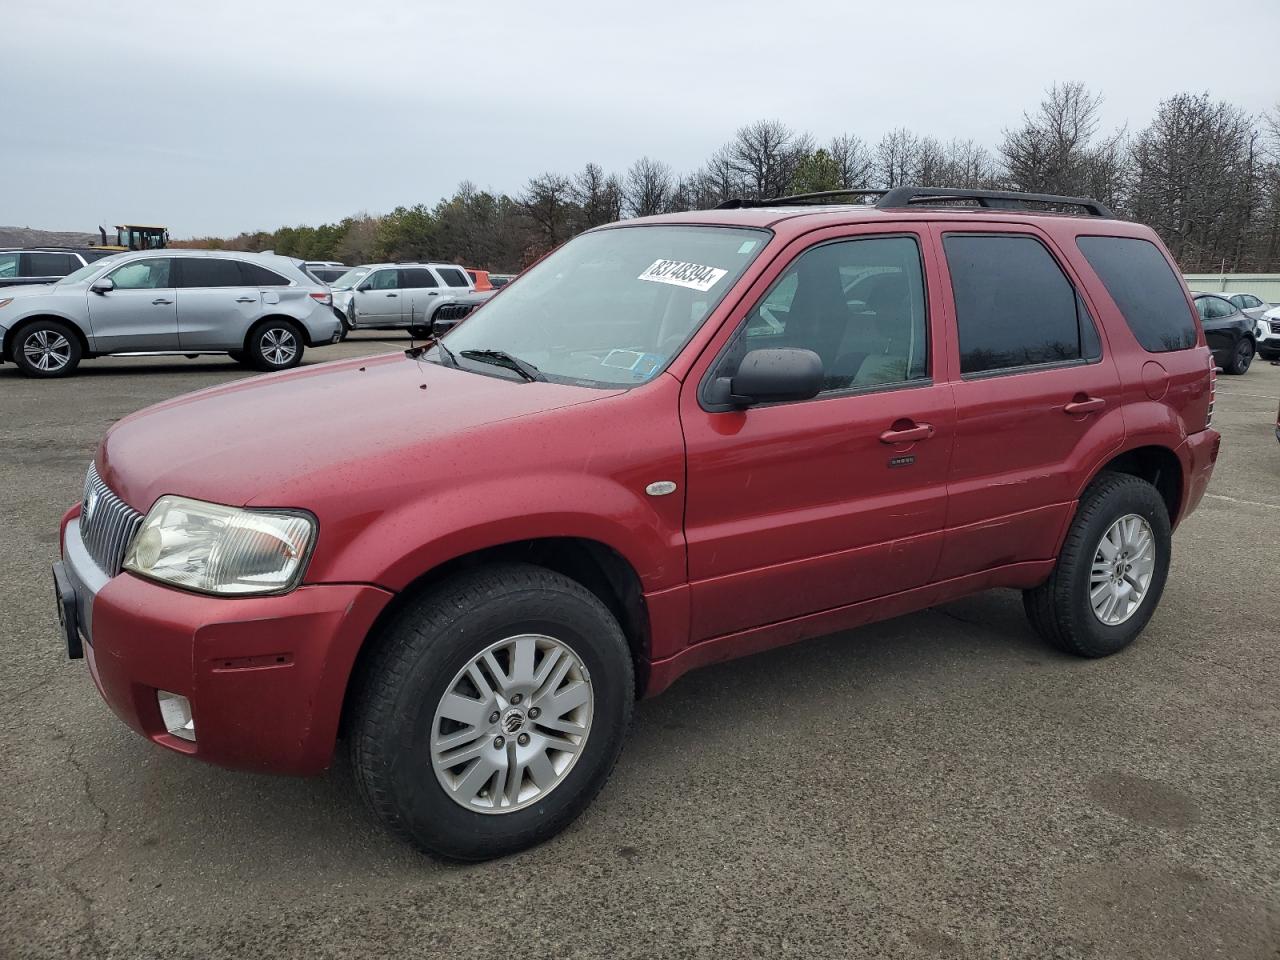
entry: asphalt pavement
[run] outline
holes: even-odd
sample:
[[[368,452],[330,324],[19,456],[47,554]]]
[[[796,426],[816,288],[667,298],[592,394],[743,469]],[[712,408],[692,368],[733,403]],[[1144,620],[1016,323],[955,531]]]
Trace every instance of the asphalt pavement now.
[[[75,379],[38,383],[0,365],[0,958],[373,957],[628,957],[1279,958],[1280,946],[1280,448],[1273,434],[1280,369],[1260,362],[1244,378],[1219,377],[1217,424],[1225,439],[1210,495],[1176,533],[1173,567],[1161,607],[1145,633],[1126,653],[1099,662],[1074,659],[1050,650],[1030,632],[1015,591],[995,591],[860,630],[695,672],[639,709],[614,777],[584,817],[551,843],[507,859],[469,867],[437,862],[390,839],[362,808],[342,757],[326,776],[305,781],[224,771],[162,750],[122,727],[98,697],[84,663],[64,659],[49,578],[61,513],[76,500],[97,440],[116,418],[177,394],[249,374],[226,358],[122,358],[86,362]],[[306,354],[309,362],[404,348],[406,341],[368,337]]]

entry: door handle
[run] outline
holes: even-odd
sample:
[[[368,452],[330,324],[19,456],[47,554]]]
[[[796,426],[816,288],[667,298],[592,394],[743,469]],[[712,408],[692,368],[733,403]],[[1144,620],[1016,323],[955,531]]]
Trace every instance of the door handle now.
[[[428,291],[428,296],[439,296],[438,292],[434,291],[430,291],[429,293]]]
[[[882,443],[893,444],[913,442],[930,438],[934,431],[933,425],[925,423],[918,423],[902,429],[889,429],[880,434],[879,438]]]
[[[389,297],[396,297],[399,295],[395,293],[387,293],[386,296]]]
[[[1095,398],[1089,397],[1083,400],[1076,400],[1067,404],[1062,408],[1064,412],[1069,415],[1076,415],[1093,413],[1100,411],[1106,407],[1106,400],[1102,398]]]
[[[152,305],[160,305],[171,304],[173,301],[169,299],[161,298],[157,298],[152,301]]]
[[[237,298],[235,302],[240,303],[256,303],[258,298],[241,297]]]

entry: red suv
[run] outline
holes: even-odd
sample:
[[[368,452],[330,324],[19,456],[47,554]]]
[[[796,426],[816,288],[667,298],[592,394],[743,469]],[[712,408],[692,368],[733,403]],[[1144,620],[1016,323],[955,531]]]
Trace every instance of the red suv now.
[[[55,579],[71,657],[83,655],[104,698],[125,722],[160,746],[230,767],[301,774],[323,771],[344,738],[363,795],[388,826],[424,850],[475,860],[516,850],[564,829],[602,787],[618,755],[636,696],[653,696],[692,668],[905,613],[992,587],[1021,588],[1033,627],[1063,651],[1098,658],[1128,646],[1156,611],[1169,568],[1172,529],[1201,501],[1220,447],[1212,429],[1213,367],[1191,298],[1156,234],[1086,199],[896,188],[872,204],[816,204],[808,197],[629,221],[579,235],[439,341],[404,353],[316,366],[215,387],[138,412],[110,429],[88,474],[83,502],[65,515]]]

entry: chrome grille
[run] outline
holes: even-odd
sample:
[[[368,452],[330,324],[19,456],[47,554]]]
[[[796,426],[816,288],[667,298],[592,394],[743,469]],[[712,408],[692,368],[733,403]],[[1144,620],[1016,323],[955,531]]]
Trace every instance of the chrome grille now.
[[[143,515],[130,507],[113,492],[99,476],[95,466],[91,464],[85,482],[80,518],[80,534],[86,550],[98,565],[111,577],[120,572],[126,548],[144,519]]]
[[[1271,320],[1269,322],[1271,331],[1273,334],[1280,335],[1280,320]]]

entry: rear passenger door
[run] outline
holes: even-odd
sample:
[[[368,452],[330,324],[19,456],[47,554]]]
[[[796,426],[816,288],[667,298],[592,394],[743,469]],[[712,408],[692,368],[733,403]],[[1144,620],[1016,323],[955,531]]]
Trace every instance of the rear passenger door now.
[[[1053,558],[1060,531],[1072,512],[1081,478],[1106,452],[1118,448],[1125,436],[1120,406],[1121,387],[1116,367],[1070,268],[1043,235],[1024,225],[959,224],[934,226],[946,283],[945,307],[956,332],[956,432],[950,472],[947,527],[936,577],[944,580],[1008,564]]]
[[[405,320],[411,327],[428,323],[435,305],[440,301],[440,283],[431,270],[425,267],[413,267],[400,269],[404,302],[401,309],[405,311]]]
[[[352,305],[355,309],[357,326],[397,325],[401,322],[403,309],[401,271],[395,268],[384,268],[371,272],[357,287],[353,295]]]
[[[232,349],[243,346],[250,326],[261,315],[260,292],[244,275],[239,261],[229,259],[209,257],[176,257],[175,262],[177,277],[177,310],[180,344],[183,349]]]

